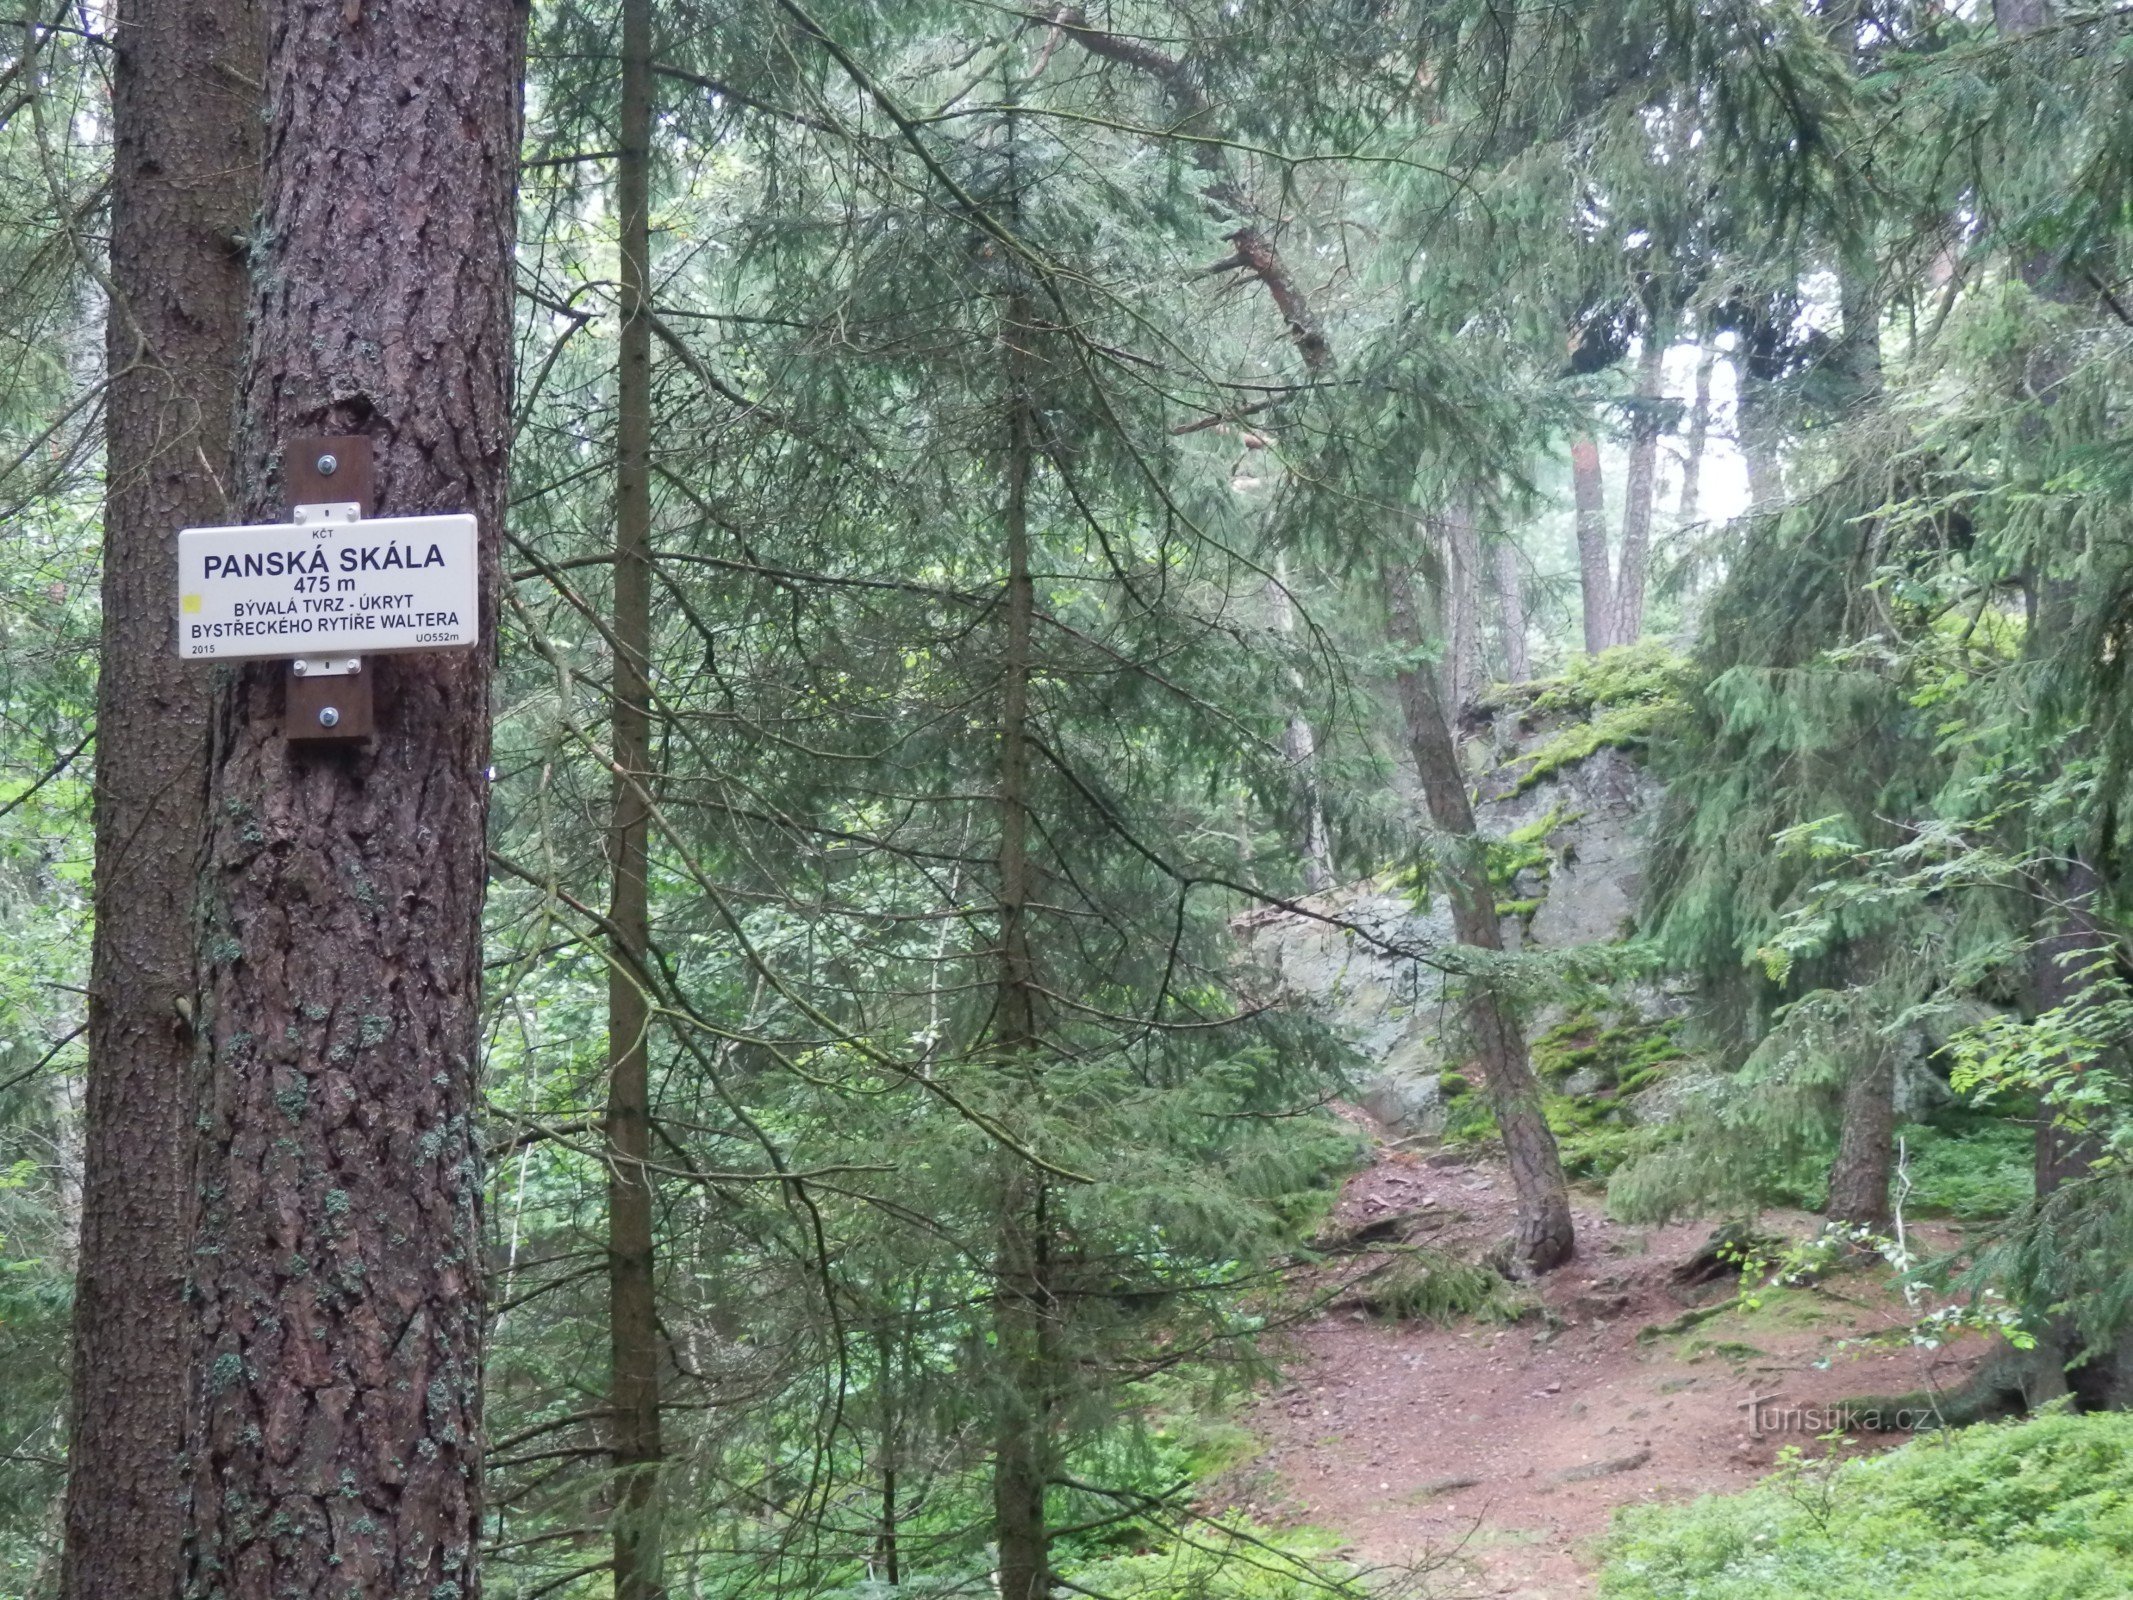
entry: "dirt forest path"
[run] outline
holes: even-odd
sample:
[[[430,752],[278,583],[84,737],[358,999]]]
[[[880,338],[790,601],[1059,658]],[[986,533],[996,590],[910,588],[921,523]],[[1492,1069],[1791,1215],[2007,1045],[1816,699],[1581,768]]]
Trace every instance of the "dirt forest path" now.
[[[1354,1561],[1373,1566],[1432,1565],[1420,1592],[1438,1600],[1463,1595],[1572,1600],[1596,1594],[1597,1548],[1617,1506],[1744,1489],[1768,1472],[1785,1443],[1815,1447],[1812,1406],[1862,1394],[1895,1394],[1959,1381],[1982,1342],[1951,1351],[1849,1344],[1904,1323],[1904,1303],[1875,1271],[1850,1272],[1817,1289],[1786,1291],[1667,1336],[1649,1336],[1695,1305],[1728,1301],[1738,1286],[1727,1281],[1688,1291],[1670,1277],[1711,1235],[1709,1222],[1648,1230],[1608,1222],[1594,1193],[1578,1197],[1579,1256],[1538,1287],[1545,1312],[1511,1324],[1393,1321],[1339,1307],[1297,1330],[1284,1381],[1244,1418],[1265,1449],[1230,1475],[1226,1497],[1271,1522],[1330,1530]],[[1509,1179],[1496,1162],[1386,1149],[1347,1185],[1334,1218],[1336,1231],[1399,1218],[1408,1241],[1472,1258],[1509,1230]],[[1769,1396],[1763,1429],[1750,1429],[1749,1399]],[[1767,1224],[1807,1232],[1814,1219],[1789,1216]]]

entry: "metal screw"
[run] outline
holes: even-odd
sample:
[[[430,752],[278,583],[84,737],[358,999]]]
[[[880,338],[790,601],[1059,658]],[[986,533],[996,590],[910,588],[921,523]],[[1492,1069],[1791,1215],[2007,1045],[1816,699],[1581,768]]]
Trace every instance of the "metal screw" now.
[[[340,714],[338,709],[332,706],[321,707],[318,713],[318,721],[321,727],[330,729],[336,726],[340,720]]]
[[[303,659],[296,659],[293,664],[294,673],[299,677],[308,675],[310,663]]]
[[[323,453],[317,458],[316,469],[321,476],[330,477],[336,472],[339,464],[337,456],[331,453]]]

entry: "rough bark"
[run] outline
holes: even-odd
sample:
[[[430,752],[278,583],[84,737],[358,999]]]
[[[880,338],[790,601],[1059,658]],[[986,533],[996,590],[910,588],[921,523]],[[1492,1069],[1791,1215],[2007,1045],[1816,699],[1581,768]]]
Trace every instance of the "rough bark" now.
[[[1613,596],[1601,460],[1596,439],[1588,433],[1580,433],[1570,441],[1576,540],[1579,558],[1584,643],[1588,654],[1598,654],[1614,642],[1611,636]]]
[[[368,745],[298,749],[283,738],[283,665],[250,662],[217,677],[201,896],[203,989],[193,1347],[198,1395],[189,1431],[188,1588],[223,1600],[344,1600],[349,1594],[476,1597],[481,1483],[481,1175],[476,1064],[492,643],[481,649],[372,658],[377,730]],[[241,412],[240,505],[248,521],[281,518],[285,442],[297,434],[363,433],[374,443],[379,514],[472,511],[482,531],[484,641],[492,641],[505,468],[523,13],[507,0],[374,0],[348,7],[279,2],[270,13],[264,191]]]
[[[1528,1273],[1546,1272],[1570,1259],[1574,1250],[1573,1221],[1556,1143],[1545,1119],[1540,1091],[1517,1014],[1484,975],[1466,981],[1461,1015],[1506,1149],[1517,1199],[1516,1266]],[[1435,677],[1427,668],[1407,667],[1398,672],[1398,692],[1429,815],[1444,846],[1440,865],[1459,943],[1492,953],[1504,947],[1479,833]],[[1421,641],[1421,628],[1409,574],[1389,566],[1380,569],[1394,642],[1410,653]]]
[[[1895,1085],[1895,1052],[1876,1047],[1847,1083],[1842,1106],[1839,1146],[1830,1170],[1826,1215],[1834,1221],[1882,1232],[1891,1222],[1891,1183],[1894,1171]]]
[[[1531,676],[1528,634],[1519,551],[1508,537],[1500,537],[1493,546],[1493,586],[1497,604],[1506,676],[1506,681],[1514,685],[1526,682]]]
[[[184,1303],[193,1148],[190,1062],[195,1001],[194,866],[205,816],[208,670],[177,658],[170,584],[178,528],[228,522],[234,415],[243,342],[247,282],[237,240],[257,204],[261,23],[255,0],[125,0],[113,16],[110,278],[115,294],[107,322],[106,492],[94,824],[96,865],[81,1207],[73,1341],[72,1418],[59,1592],[68,1600],[162,1600],[177,1593],[184,1526],[177,1490],[188,1395]]]
[[[1700,347],[1688,424],[1688,437],[1677,514],[1679,521],[1685,525],[1696,521],[1700,512],[1700,480],[1708,444],[1712,403],[1712,384],[1717,358],[1717,350],[1707,343]]]
[[[1663,429],[1664,357],[1671,340],[1671,329],[1657,322],[1646,331],[1638,362],[1629,459],[1626,472],[1621,544],[1616,565],[1609,628],[1609,644],[1634,644],[1642,635],[1659,442]]]
[[[648,864],[651,749],[648,670],[651,646],[651,296],[648,192],[652,117],[650,0],[624,0],[617,177],[620,297],[613,615],[612,752],[608,1007],[608,1096],[604,1120],[608,1177],[611,1457],[614,1474],[614,1600],[654,1600],[663,1593],[659,1479],[662,1448],[650,1144],[648,954],[650,943]]]

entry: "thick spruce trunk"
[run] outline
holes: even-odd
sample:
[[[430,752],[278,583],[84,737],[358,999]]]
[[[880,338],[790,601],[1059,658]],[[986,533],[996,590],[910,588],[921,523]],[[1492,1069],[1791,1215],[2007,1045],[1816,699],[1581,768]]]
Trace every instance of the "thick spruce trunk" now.
[[[524,14],[507,0],[366,0],[360,7],[278,1],[270,10],[264,191],[241,410],[240,506],[249,521],[284,517],[285,444],[299,434],[364,433],[375,445],[378,514],[472,511],[482,528],[484,647],[371,659],[377,734],[367,745],[299,750],[283,737],[284,666],[251,662],[217,674],[202,880],[203,997],[194,1301],[195,1410],[189,1437],[188,1593],[218,1600],[477,1595],[481,1488],[481,1155],[476,1074],[491,654],[509,422],[512,276]]]
[[[1891,1187],[1895,1163],[1894,1154],[1896,1055],[1892,1049],[1878,1046],[1848,1081],[1843,1099],[1838,1150],[1831,1167],[1826,1215],[1833,1221],[1883,1232],[1891,1223]]]
[[[1614,592],[1610,563],[1602,466],[1597,440],[1588,432],[1581,432],[1570,441],[1575,535],[1579,558],[1583,636],[1587,654],[1598,654],[1615,642],[1612,636]]]
[[[209,671],[177,658],[171,586],[178,529],[229,521],[232,439],[248,289],[239,240],[257,204],[262,28],[256,0],[124,0],[112,17],[112,153],[109,270],[114,297],[107,320],[106,490],[94,821],[96,863],[80,1233],[73,1334],[72,1414],[60,1590],[66,1600],[164,1600],[178,1591],[183,1530],[178,1467],[189,1395],[183,1286],[191,1264],[186,1222],[191,1213],[195,862],[205,818]]]
[[[1520,1271],[1543,1273],[1569,1260],[1574,1250],[1574,1225],[1556,1143],[1544,1115],[1541,1094],[1516,1012],[1484,975],[1466,979],[1462,1015],[1511,1168],[1518,1209],[1514,1256]],[[1444,706],[1432,671],[1411,665],[1398,671],[1398,690],[1411,747],[1431,819],[1444,844],[1440,864],[1458,942],[1471,948],[1498,953],[1504,945],[1480,838]],[[1408,654],[1421,644],[1422,636],[1411,578],[1389,564],[1381,569],[1393,640]]]
[[[608,984],[608,1098],[604,1117],[608,1178],[611,1455],[615,1475],[614,1600],[654,1600],[663,1593],[659,1475],[662,1447],[653,1221],[649,1063],[650,1008],[645,987],[650,939],[648,880],[650,744],[651,558],[651,343],[649,181],[651,134],[651,0],[624,0],[617,178],[621,319],[619,345],[613,630],[610,956]]]

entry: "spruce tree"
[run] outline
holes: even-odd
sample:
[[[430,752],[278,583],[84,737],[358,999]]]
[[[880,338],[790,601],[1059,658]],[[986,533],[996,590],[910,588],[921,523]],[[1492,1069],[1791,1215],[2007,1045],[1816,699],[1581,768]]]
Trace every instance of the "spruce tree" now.
[[[177,530],[230,522],[231,440],[246,307],[245,237],[256,204],[262,23],[251,0],[196,5],[137,0],[115,13],[113,75],[102,612],[96,763],[96,916],[90,980],[88,1096],[84,1114],[81,1234],[76,1282],[64,1596],[176,1595],[184,1523],[176,1491],[188,1395],[184,1290],[193,1263],[188,1239],[194,1111],[190,1078],[195,1016],[194,858],[205,821],[209,672],[178,657],[170,593]]]
[[[286,735],[282,662],[246,663],[217,678],[202,873],[201,1088],[192,1289],[195,1410],[190,1432],[186,1593],[260,1597],[370,1589],[471,1596],[479,1591],[482,1263],[477,1079],[490,675],[486,649],[373,658],[378,733],[364,748],[295,749]],[[270,7],[263,200],[240,416],[239,510],[252,522],[283,517],[294,439],[363,433],[375,449],[378,512],[471,511],[482,529],[484,590],[494,594],[508,441],[512,237],[522,68],[519,14],[509,5],[395,0],[354,11]]]

